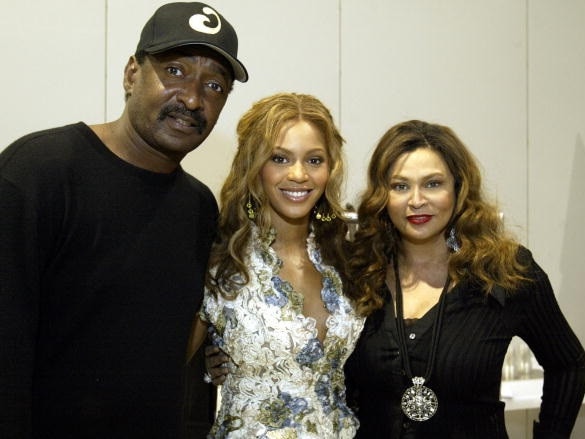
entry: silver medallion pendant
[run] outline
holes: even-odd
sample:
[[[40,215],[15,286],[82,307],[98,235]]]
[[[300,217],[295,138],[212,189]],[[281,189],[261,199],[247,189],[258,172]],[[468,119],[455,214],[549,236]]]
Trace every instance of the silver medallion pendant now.
[[[416,421],[426,421],[432,417],[436,412],[438,407],[438,401],[434,392],[429,388],[424,386],[425,379],[421,377],[412,377],[413,386],[406,389],[402,397],[401,406],[404,413],[409,419]]]

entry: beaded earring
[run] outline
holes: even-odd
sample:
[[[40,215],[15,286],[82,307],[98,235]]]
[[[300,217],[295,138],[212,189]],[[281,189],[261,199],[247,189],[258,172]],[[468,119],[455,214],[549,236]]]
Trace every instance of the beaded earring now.
[[[336,214],[334,213],[324,213],[326,214],[321,213],[317,207],[316,205],[313,210],[314,215],[316,219],[321,221],[324,222],[329,222],[336,218]]]
[[[255,219],[256,215],[256,213],[253,206],[250,195],[248,195],[248,200],[245,206],[247,211],[248,217],[250,219]]]
[[[460,251],[460,246],[456,237],[455,231],[455,227],[453,225],[450,230],[449,235],[446,241],[447,246],[452,252],[456,253]]]

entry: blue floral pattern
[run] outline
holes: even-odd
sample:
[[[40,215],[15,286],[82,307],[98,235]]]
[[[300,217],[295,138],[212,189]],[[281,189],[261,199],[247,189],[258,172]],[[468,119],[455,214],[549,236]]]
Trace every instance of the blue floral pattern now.
[[[356,314],[349,300],[342,294],[341,281],[336,271],[323,263],[312,233],[307,240],[307,249],[311,262],[323,277],[321,296],[330,314],[326,322],[327,332],[323,344],[317,337],[316,321],[302,314],[303,296],[278,275],[282,262],[271,247],[275,234],[262,238],[258,237],[258,229],[254,227],[248,250],[247,264],[250,274],[250,282],[238,290],[235,299],[216,297],[207,290],[200,314],[210,325],[213,342],[223,348],[231,357],[231,372],[221,389],[221,406],[215,423],[208,437],[212,439],[229,438],[261,439],[284,438],[296,439],[353,438],[359,423],[346,404],[343,365],[353,350],[365,320]]]

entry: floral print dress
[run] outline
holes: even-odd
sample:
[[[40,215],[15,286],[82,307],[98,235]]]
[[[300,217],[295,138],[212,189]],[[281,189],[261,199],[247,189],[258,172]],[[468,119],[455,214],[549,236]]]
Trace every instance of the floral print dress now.
[[[274,238],[274,233],[262,239],[258,235],[258,229],[254,227],[248,250],[249,283],[239,289],[234,300],[216,297],[207,290],[200,316],[208,323],[212,338],[231,358],[231,371],[221,389],[222,403],[215,423],[208,438],[244,438],[248,439],[295,438],[304,439],[353,438],[359,423],[345,402],[344,363],[353,350],[365,320],[357,315],[346,297],[342,295],[341,281],[336,271],[323,263],[312,233],[307,240],[308,257],[323,277],[321,295],[330,315],[326,321],[327,333],[323,343],[318,340],[315,319],[302,315],[303,297],[278,275],[282,262],[270,246]]]

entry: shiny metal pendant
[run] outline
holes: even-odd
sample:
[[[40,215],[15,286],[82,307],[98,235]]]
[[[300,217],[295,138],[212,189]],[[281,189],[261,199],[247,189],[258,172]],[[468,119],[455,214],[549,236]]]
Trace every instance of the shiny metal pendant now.
[[[404,392],[401,402],[401,406],[404,413],[409,419],[416,421],[426,421],[432,417],[436,412],[438,408],[438,400],[434,392],[429,388],[424,386],[425,379],[421,377],[413,377],[412,379],[413,385]]]

